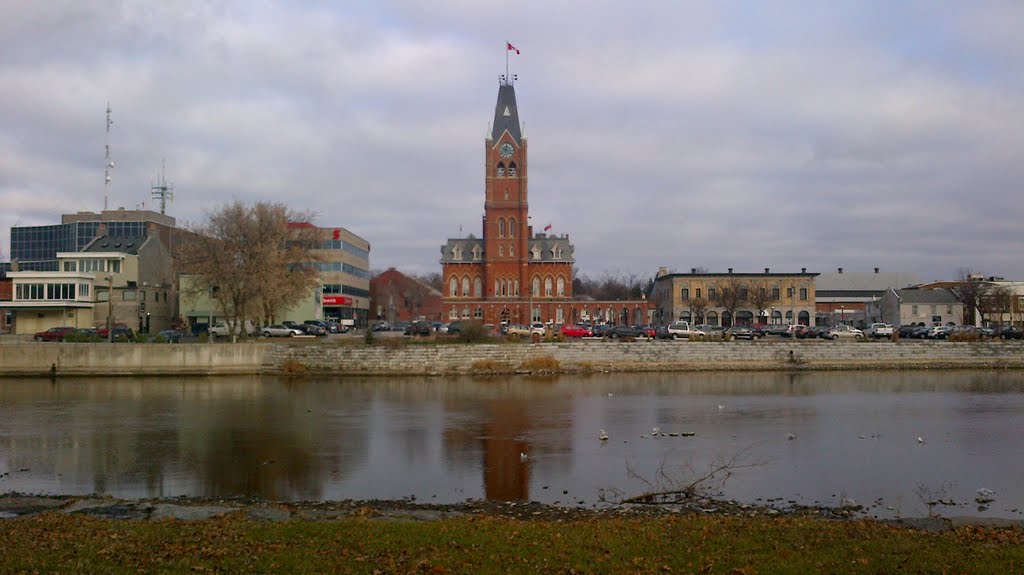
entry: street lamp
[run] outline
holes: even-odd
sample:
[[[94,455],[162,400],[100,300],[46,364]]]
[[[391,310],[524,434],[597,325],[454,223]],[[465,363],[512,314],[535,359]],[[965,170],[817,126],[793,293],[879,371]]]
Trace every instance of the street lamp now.
[[[113,280],[113,275],[111,274],[107,276],[108,282],[108,289],[107,293],[108,297],[107,332],[108,343],[113,341],[113,317],[112,308],[113,294],[112,290]]]
[[[845,324],[845,306],[841,306],[840,308],[841,316],[841,322],[844,326]]]
[[[775,315],[775,307],[772,307],[771,310],[772,313],[771,318],[768,323],[774,324],[775,322],[774,313]]]

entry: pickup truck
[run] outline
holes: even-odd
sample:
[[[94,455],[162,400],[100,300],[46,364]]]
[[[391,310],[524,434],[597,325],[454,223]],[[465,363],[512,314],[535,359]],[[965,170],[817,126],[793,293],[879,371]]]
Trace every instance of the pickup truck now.
[[[667,338],[672,339],[682,338],[691,339],[703,339],[706,335],[695,326],[686,321],[678,321],[671,324],[666,328]]]
[[[883,323],[872,323],[865,331],[865,335],[873,339],[888,338],[892,338],[894,331],[894,326]]]

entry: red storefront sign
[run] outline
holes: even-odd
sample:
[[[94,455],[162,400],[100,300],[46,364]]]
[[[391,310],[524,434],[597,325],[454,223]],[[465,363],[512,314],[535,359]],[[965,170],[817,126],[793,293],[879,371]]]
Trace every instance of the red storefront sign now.
[[[353,301],[351,297],[337,296],[329,296],[325,295],[322,299],[322,304],[326,306],[330,306],[351,305]]]

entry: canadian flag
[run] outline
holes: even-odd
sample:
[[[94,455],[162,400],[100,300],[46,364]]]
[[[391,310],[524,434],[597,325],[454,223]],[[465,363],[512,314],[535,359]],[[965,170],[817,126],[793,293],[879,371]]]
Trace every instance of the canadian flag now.
[[[509,42],[507,42],[507,51],[513,51],[518,55],[520,54],[520,50],[518,49]]]
[[[549,224],[544,227],[543,231],[546,232],[550,231],[552,229],[552,225],[550,224]]]

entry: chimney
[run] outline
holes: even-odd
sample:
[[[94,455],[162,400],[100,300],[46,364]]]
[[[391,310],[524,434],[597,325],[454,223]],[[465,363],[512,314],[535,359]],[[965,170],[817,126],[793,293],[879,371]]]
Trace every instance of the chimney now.
[[[770,269],[769,267],[765,267],[764,269],[764,273],[767,274],[768,274]]]
[[[838,268],[838,273],[841,274],[843,273],[843,268],[841,267]]]
[[[879,267],[875,267],[874,269],[874,273],[877,274],[879,273],[879,269],[880,269]]]

